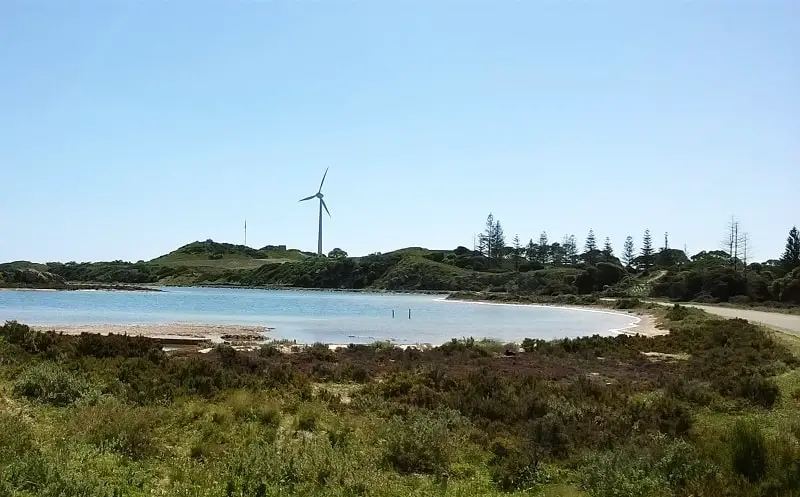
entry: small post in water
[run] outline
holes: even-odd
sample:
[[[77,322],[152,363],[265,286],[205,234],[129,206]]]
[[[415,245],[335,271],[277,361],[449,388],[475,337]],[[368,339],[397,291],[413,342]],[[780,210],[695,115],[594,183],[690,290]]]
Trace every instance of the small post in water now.
[[[411,309],[409,309],[408,314],[408,319],[411,319]]]
[[[395,318],[395,310],[392,310],[392,318]]]

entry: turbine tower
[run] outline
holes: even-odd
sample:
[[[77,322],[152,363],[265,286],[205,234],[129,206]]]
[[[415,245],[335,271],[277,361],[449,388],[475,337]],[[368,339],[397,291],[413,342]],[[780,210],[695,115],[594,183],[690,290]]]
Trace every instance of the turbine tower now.
[[[299,202],[310,200],[315,198],[319,198],[319,217],[318,240],[318,256],[322,256],[322,223],[323,217],[322,213],[323,207],[330,218],[330,213],[325,203],[323,198],[324,196],[321,192],[328,170],[327,167],[324,174],[317,193],[308,197],[299,200]]]

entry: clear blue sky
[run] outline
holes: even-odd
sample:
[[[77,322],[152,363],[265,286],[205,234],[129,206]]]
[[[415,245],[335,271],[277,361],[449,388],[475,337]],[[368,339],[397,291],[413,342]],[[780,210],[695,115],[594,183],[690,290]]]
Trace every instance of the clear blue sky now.
[[[0,260],[146,260],[190,241],[208,239],[241,243],[243,219],[247,218],[249,245],[283,244],[308,250],[316,249],[316,205],[296,201],[315,192],[324,169],[331,166],[324,192],[333,216],[325,225],[325,250],[339,246],[355,255],[413,245],[441,248],[469,245],[490,211],[502,221],[509,241],[516,232],[525,240],[546,230],[552,239],[574,232],[581,245],[589,228],[620,250],[626,234],[634,235],[638,247],[645,227],[660,241],[669,230],[672,247],[718,248],[731,214],[737,214],[760,260],[779,256],[789,227],[800,222],[800,6],[795,0],[718,2],[374,1],[155,2],[35,1],[13,0],[0,2]]]

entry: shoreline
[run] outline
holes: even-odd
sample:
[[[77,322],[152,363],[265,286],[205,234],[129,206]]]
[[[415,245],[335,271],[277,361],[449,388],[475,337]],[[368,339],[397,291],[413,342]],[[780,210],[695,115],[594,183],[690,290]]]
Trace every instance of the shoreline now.
[[[204,342],[223,343],[227,341],[246,342],[266,342],[269,338],[267,334],[275,328],[264,326],[216,324],[182,323],[128,324],[62,324],[42,325],[36,324],[30,325],[32,329],[42,332],[52,331],[66,335],[76,336],[84,333],[104,335],[112,334],[144,337],[167,341],[180,341],[188,343],[200,343]]]
[[[126,324],[99,323],[83,324],[32,324],[30,328],[43,332],[50,331],[75,336],[85,333],[105,335],[112,334],[144,337],[187,345],[207,343],[217,344],[226,343],[243,343],[253,345],[271,342],[274,338],[270,335],[276,328],[268,326],[227,324],[171,322],[173,323],[148,323]],[[628,317],[632,320],[628,326],[606,330],[609,335],[638,335],[649,337],[666,334],[668,330],[658,328],[655,317],[650,314],[632,311],[626,312],[593,307],[584,305],[487,302],[439,298],[435,301],[442,303],[545,307],[567,310],[609,314]],[[391,339],[387,341],[398,347],[428,348],[436,345],[428,342],[406,343],[395,343]],[[347,347],[343,340],[339,340],[324,344],[330,347]],[[295,345],[312,345],[295,341]],[[584,336],[591,336],[595,334],[587,332]]]
[[[507,306],[519,306],[540,307],[600,313],[630,317],[635,319],[628,327],[607,330],[611,333],[618,334],[634,335],[638,334],[644,336],[649,337],[668,334],[669,331],[658,327],[655,316],[644,312],[632,310],[627,311],[604,308],[600,305],[594,306],[583,304],[584,305],[538,303],[520,302],[497,302],[454,298],[456,299],[443,298],[435,300],[443,302],[473,304]]]
[[[75,282],[63,287],[26,287],[0,286],[0,291],[6,290],[13,291],[21,290],[30,291],[74,291],[79,290],[163,292],[173,288],[198,289],[234,289],[276,291],[290,291],[362,293],[381,295],[422,295],[427,296],[448,295],[454,291],[442,290],[391,290],[372,288],[361,288],[357,289],[347,288],[330,288],[296,287],[276,285],[258,286],[253,285],[207,284],[190,285],[165,283],[149,283],[137,285],[117,284],[111,284]]]
[[[156,292],[154,293],[164,292],[158,286],[116,284],[65,284],[67,285],[47,286],[0,286],[0,291],[30,291],[34,292],[38,291],[55,292],[95,291],[120,292]]]

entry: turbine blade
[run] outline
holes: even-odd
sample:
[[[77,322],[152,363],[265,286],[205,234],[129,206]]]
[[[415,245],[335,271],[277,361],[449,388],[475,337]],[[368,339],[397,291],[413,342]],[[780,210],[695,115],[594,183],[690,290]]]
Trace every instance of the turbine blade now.
[[[331,215],[328,209],[326,204],[323,199],[320,199],[322,205],[327,213],[328,213],[329,217],[331,217]]]
[[[322,187],[324,183],[329,167],[328,169],[327,167],[319,187],[318,193],[321,192]]]
[[[306,201],[312,199],[316,197],[316,195],[312,195],[312,196],[307,197],[299,200],[299,202]]]

